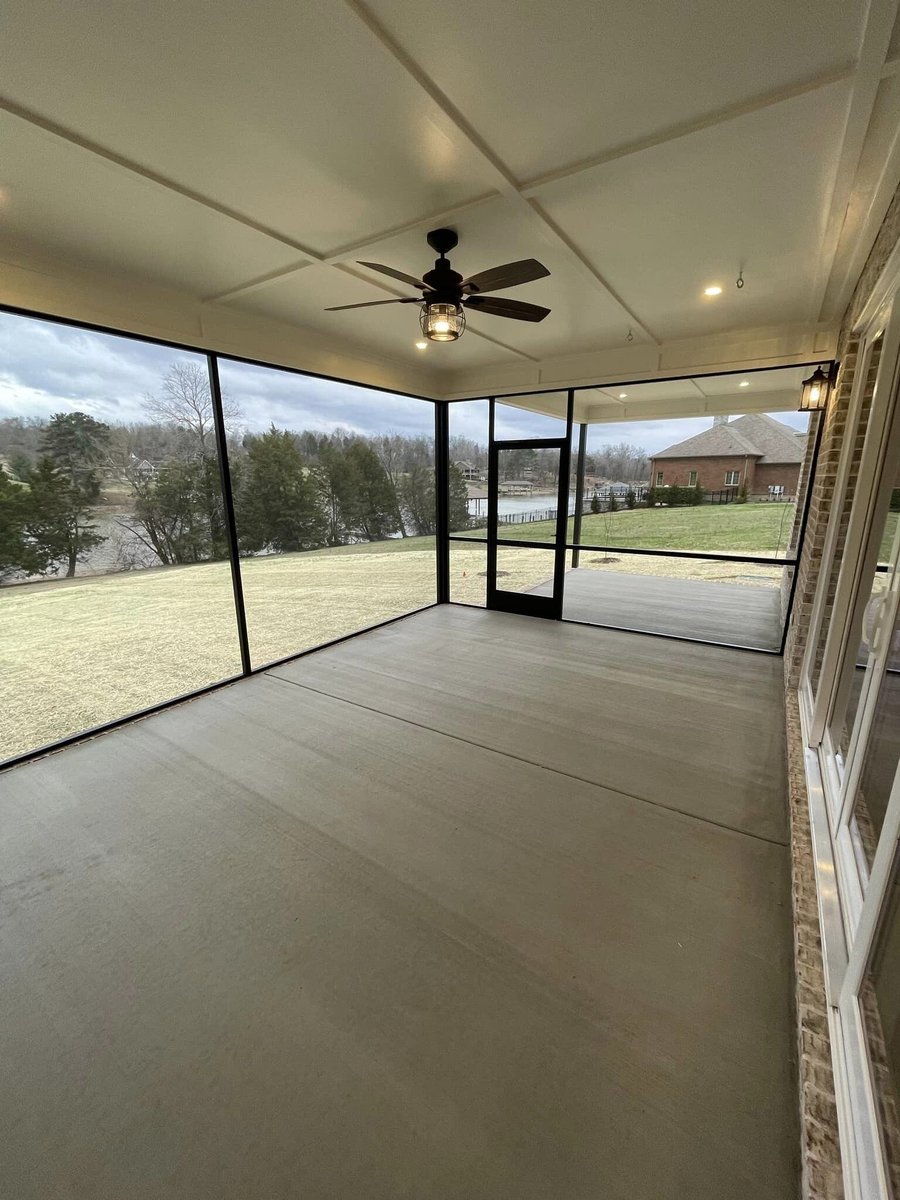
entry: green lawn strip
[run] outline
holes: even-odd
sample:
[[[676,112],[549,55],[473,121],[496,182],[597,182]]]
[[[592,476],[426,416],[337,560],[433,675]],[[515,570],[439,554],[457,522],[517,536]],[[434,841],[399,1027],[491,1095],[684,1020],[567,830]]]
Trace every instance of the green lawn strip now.
[[[770,503],[749,504],[743,505],[706,505],[693,508],[663,508],[626,510],[603,514],[585,514],[582,521],[581,544],[638,548],[761,554],[785,551],[793,521],[794,505]],[[547,521],[500,526],[500,536],[511,540],[532,541],[553,541],[556,522]],[[570,517],[566,539],[572,540],[573,521]],[[485,537],[485,530],[471,530],[472,537]]]

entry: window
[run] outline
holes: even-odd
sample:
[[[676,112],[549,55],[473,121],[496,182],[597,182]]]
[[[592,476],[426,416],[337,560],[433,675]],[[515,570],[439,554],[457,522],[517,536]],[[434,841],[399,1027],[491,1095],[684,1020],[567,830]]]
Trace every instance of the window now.
[[[688,486],[695,487],[698,481],[698,473],[695,469],[689,472]]]
[[[663,482],[664,476],[662,471],[658,471],[656,475],[656,486],[663,486]]]
[[[740,482],[740,471],[725,471],[725,486],[737,486]]]

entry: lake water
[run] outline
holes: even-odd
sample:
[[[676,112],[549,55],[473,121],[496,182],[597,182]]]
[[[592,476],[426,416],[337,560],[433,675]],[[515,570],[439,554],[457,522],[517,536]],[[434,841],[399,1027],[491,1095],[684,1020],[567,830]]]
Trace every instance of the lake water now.
[[[557,497],[555,493],[536,493],[529,496],[498,496],[498,514],[503,515],[523,514],[556,507]],[[478,508],[475,507],[476,502],[470,500],[468,510],[471,516],[478,516],[485,517],[487,513],[487,500],[483,499],[478,502]],[[568,510],[570,516],[575,512],[575,501],[574,496],[570,496]]]

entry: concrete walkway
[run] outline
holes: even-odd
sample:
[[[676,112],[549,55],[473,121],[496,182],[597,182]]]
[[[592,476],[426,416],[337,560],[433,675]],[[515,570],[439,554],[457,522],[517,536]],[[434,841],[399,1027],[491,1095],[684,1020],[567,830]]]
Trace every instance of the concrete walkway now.
[[[4,988],[0,989],[0,1179],[16,1200],[248,1200],[398,1200],[723,1200],[779,1200],[794,1195],[796,1158],[782,709],[776,659],[651,639],[445,605],[0,776]]]

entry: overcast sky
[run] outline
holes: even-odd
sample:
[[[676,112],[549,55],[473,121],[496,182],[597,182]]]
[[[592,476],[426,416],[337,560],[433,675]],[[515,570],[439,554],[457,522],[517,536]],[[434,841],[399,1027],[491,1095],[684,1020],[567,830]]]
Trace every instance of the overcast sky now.
[[[192,358],[203,364],[202,357],[145,343],[0,313],[0,417],[47,417],[56,412],[84,411],[111,424],[145,420],[144,396],[159,390],[165,372],[174,361]],[[433,433],[433,410],[428,403],[354,386],[221,361],[220,370],[224,390],[241,407],[243,428],[258,432],[273,422],[279,427],[327,432],[339,427],[364,434],[394,431],[412,435]],[[709,427],[710,418],[640,421],[590,427],[589,450],[604,443],[628,441],[652,453]],[[505,405],[497,409],[497,434],[502,437],[559,436],[559,422]],[[468,436],[483,444],[487,441],[487,401],[452,404],[450,433]],[[800,430],[806,427],[806,414],[784,413],[772,415]]]

